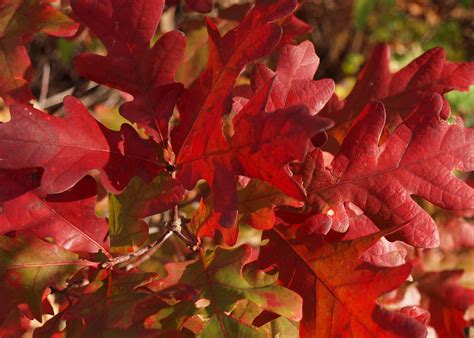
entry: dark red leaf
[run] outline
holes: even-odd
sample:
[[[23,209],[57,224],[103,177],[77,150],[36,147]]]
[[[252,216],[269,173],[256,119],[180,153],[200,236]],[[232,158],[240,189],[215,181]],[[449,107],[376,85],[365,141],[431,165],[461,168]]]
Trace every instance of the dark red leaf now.
[[[224,50],[225,44],[239,39],[242,30],[248,26],[252,17],[270,16],[271,12],[263,14],[257,5],[235,30],[220,38],[213,25],[208,27],[211,37],[210,50],[212,54],[208,68],[188,94],[184,96],[180,109],[184,112],[182,128],[177,128],[176,132],[183,132],[188,124],[187,112],[194,113],[196,101],[188,102],[190,93],[203,98],[203,105],[178,156],[177,163],[179,168],[178,177],[188,189],[193,188],[197,181],[202,178],[206,179],[215,195],[214,206],[217,222],[228,228],[235,222],[237,197],[235,191],[235,175],[241,175],[257,178],[270,183],[292,197],[303,200],[305,195],[297,182],[288,175],[287,163],[296,160],[301,160],[310,145],[309,140],[312,136],[330,126],[329,122],[313,116],[325,103],[333,91],[333,81],[312,81],[311,79],[317,66],[317,58],[312,47],[306,44],[294,48],[290,47],[284,50],[278,74],[273,79],[271,75],[259,82],[263,83],[248,103],[242,102],[241,109],[233,119],[232,136],[225,137],[221,126],[222,116],[228,113],[228,103],[234,82],[242,67],[252,59],[248,53],[241,55],[240,47],[235,54],[229,55],[232,43]],[[261,36],[253,42],[254,58],[261,55],[271,39],[263,40]],[[260,34],[276,34],[279,27],[259,21]],[[245,43],[250,43],[254,39],[253,32],[244,38]],[[213,83],[212,74],[221,68],[219,76]],[[299,98],[295,92],[299,90],[304,94]],[[296,58],[297,66],[289,66]],[[173,146],[180,146],[179,139]],[[283,102],[277,101],[277,97],[283,98]],[[302,106],[297,104],[305,104],[310,107]],[[201,136],[206,135],[205,141]],[[208,86],[210,91],[207,95]]]
[[[211,11],[213,7],[213,0],[186,0],[186,4],[193,10],[197,12],[203,13],[207,13]]]
[[[97,82],[133,95],[133,101],[122,105],[121,114],[131,121],[135,122],[159,143],[167,139],[168,135],[168,122],[173,112],[174,106],[182,91],[183,86],[173,80],[178,66],[184,54],[185,42],[184,34],[177,31],[172,31],[165,34],[150,48],[150,42],[154,35],[161,17],[165,0],[134,0],[133,4],[125,0],[72,0],[72,7],[75,13],[99,38],[104,44],[108,52],[106,57],[88,53],[80,55],[75,59],[75,64],[80,75]]]

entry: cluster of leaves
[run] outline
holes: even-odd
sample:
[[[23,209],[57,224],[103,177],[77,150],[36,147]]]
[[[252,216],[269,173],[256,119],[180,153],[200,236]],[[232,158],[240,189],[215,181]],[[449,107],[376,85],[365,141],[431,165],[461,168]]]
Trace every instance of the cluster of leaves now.
[[[474,301],[474,292],[459,285],[462,270],[429,271],[420,253],[441,243],[437,224],[420,203],[430,203],[452,212],[441,233],[448,233],[452,248],[473,247],[473,227],[466,221],[474,208],[474,191],[467,173],[474,168],[474,130],[464,127],[460,118],[450,118],[450,106],[442,95],[453,90],[467,91],[474,80],[474,63],[448,63],[442,49],[432,49],[395,74],[389,70],[390,52],[386,45],[377,46],[349,96],[342,101],[334,93],[334,81],[313,79],[320,62],[310,41],[292,45],[294,39],[309,28],[293,15],[299,6],[297,0],[257,0],[253,6],[231,6],[225,14],[229,19],[205,17],[207,65],[186,87],[174,79],[187,51],[185,35],[179,31],[156,31],[164,8],[175,4],[161,0],[71,0],[72,16],[102,42],[107,54],[83,53],[74,58],[74,67],[81,76],[122,92],[127,99],[118,110],[127,121],[116,130],[109,129],[90,113],[80,100],[71,96],[64,98],[64,118],[33,108],[28,85],[33,75],[25,46],[33,34],[40,31],[57,36],[73,36],[80,26],[46,0],[4,0],[0,7],[2,68],[0,94],[9,108],[10,120],[0,124],[0,270],[1,282],[0,336],[21,336],[35,319],[43,324],[34,331],[34,337],[123,337],[297,337],[424,337],[432,326],[440,337],[461,337],[467,323],[463,314]],[[187,7],[206,13],[214,7],[211,1],[187,1]],[[422,302],[406,304],[410,288],[418,289]],[[96,216],[97,200],[106,206],[105,219]],[[245,241],[247,232],[257,233],[258,241]],[[164,261],[166,249],[177,253]],[[273,54],[279,58],[272,68]]]

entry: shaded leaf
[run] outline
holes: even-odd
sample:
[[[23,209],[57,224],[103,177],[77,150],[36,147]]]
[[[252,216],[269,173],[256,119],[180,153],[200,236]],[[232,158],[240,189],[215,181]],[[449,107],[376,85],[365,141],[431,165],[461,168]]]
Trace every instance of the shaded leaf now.
[[[439,337],[465,337],[464,330],[468,326],[468,322],[464,319],[464,315],[469,306],[474,305],[474,290],[467,289],[459,285],[459,280],[464,272],[457,270],[446,271],[427,273],[418,280],[417,288],[421,291],[422,295],[427,301],[428,309],[431,315],[430,325],[434,327]]]
[[[166,211],[176,205],[182,198],[184,194],[184,190],[180,183],[172,178],[168,175],[159,175],[149,184],[145,184],[137,177],[132,179],[124,192],[119,195],[111,195],[109,200],[110,212],[110,231],[112,250],[115,252],[129,251],[137,248],[145,242],[148,237],[148,226],[143,218]]]
[[[12,238],[0,235],[0,276],[3,281],[0,287],[0,293],[2,297],[2,305],[0,309],[0,318],[2,318],[18,305],[24,303],[28,304],[29,309],[36,319],[41,321],[41,304],[43,293],[48,286],[54,286],[58,288],[64,287],[67,280],[83,267],[95,266],[95,263],[79,260],[77,255],[67,251],[59,246],[45,242],[31,235],[22,237]]]
[[[76,320],[82,321],[81,330],[83,336],[101,336],[113,329],[126,330],[134,326],[140,327],[145,318],[167,305],[159,296],[140,289],[140,286],[148,283],[157,278],[157,274],[136,272],[131,271],[124,273],[111,273],[100,276],[95,281],[98,286],[94,292],[87,291],[87,288],[75,291],[77,301],[68,308],[62,315],[63,320],[69,321]]]
[[[32,98],[32,94],[28,86],[33,79],[34,73],[25,46],[35,33],[42,32],[54,36],[64,37],[71,36],[76,32],[78,25],[51,5],[52,1],[42,0],[2,0],[0,6],[0,95],[7,104],[20,103],[28,103]]]

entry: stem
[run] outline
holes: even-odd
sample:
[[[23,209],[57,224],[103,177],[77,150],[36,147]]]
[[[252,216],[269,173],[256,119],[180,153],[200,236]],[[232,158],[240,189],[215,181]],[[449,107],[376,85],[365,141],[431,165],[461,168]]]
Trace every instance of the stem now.
[[[134,258],[139,257],[145,255],[149,251],[153,249],[157,250],[172,234],[172,230],[171,232],[168,228],[163,235],[158,239],[152,243],[132,253],[116,257],[109,260],[99,265],[99,268],[106,269],[111,269],[118,264],[126,262]]]
[[[177,207],[174,208],[173,221],[165,223],[165,231],[156,241],[132,253],[112,258],[105,262],[98,265],[98,267],[102,269],[113,269],[116,265],[130,261],[136,258],[138,258],[135,262],[131,263],[126,266],[127,271],[142,264],[152,256],[171,235],[175,234],[184,242],[191,251],[195,252],[199,250],[198,244],[194,241],[182,234],[181,219],[176,211]]]

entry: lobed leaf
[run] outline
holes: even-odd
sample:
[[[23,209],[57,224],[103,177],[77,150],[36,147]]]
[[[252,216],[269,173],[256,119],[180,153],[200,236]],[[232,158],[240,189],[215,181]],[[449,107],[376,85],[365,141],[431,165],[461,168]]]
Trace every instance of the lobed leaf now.
[[[148,226],[143,218],[166,211],[179,203],[184,195],[184,190],[180,183],[172,178],[168,175],[159,175],[149,184],[145,184],[137,177],[132,179],[124,192],[119,195],[111,195],[109,200],[110,216],[110,231],[112,250],[116,252],[132,251],[144,243],[148,237]]]
[[[184,55],[185,43],[184,33],[173,31],[163,34],[159,40],[150,48],[151,41],[156,31],[165,4],[165,0],[135,0],[132,7],[127,0],[106,0],[98,2],[94,0],[76,0],[71,2],[74,12],[97,36],[107,48],[108,54],[104,56],[88,53],[79,55],[75,60],[75,65],[80,75],[99,83],[128,93],[133,96],[133,101],[123,104],[120,109],[122,115],[142,128],[158,143],[164,142],[168,137],[168,123],[177,100],[181,94],[183,86],[174,81],[176,70]]]
[[[106,221],[97,217],[95,211],[97,188],[95,180],[91,177],[85,177],[70,190],[57,195],[48,195],[39,190],[39,177],[35,176],[35,170],[0,170],[0,181],[3,187],[0,196],[0,233],[4,234],[11,231],[26,231],[35,235],[40,238],[47,238],[67,250],[78,253],[94,253],[101,251],[107,255],[109,250],[108,225]]]
[[[417,286],[421,293],[423,298],[427,300],[428,309],[431,315],[430,325],[434,327],[438,335],[441,337],[447,336],[460,338],[465,336],[464,330],[470,324],[464,319],[464,315],[467,310],[474,302],[474,290],[465,288],[459,285],[459,281],[464,271],[454,270],[446,270],[439,272],[429,272],[422,276],[418,281]]]
[[[41,190],[50,194],[62,192],[72,187],[92,169],[98,169],[101,173],[101,181],[108,190],[116,193],[124,189],[133,176],[139,176],[146,182],[151,181],[157,174],[163,170],[163,165],[159,162],[152,143],[140,138],[130,125],[123,125],[119,133],[107,129],[95,120],[79,100],[73,97],[67,97],[64,101],[66,117],[62,118],[51,116],[26,105],[12,105],[11,110],[11,121],[0,125],[0,168],[13,169],[40,167],[45,169],[41,180]]]
[[[0,319],[2,319],[19,304],[26,303],[35,319],[41,321],[41,301],[46,288],[50,286],[64,287],[67,280],[83,267],[92,266],[97,264],[88,261],[80,260],[77,255],[66,250],[57,245],[43,241],[31,235],[25,234],[24,236],[15,238],[0,236],[0,276],[3,281],[0,287],[0,293],[2,297],[2,305],[0,309]]]
[[[453,90],[468,91],[470,85],[474,83],[474,63],[470,62],[457,63],[446,61],[446,55],[443,48],[435,48],[428,51],[397,72],[391,74],[389,65],[390,61],[390,50],[387,44],[379,44],[372,52],[353,89],[346,99],[342,101],[335,95],[321,113],[321,115],[333,119],[337,126],[348,125],[359,115],[365,105],[375,100],[381,101],[385,106],[387,113],[387,122],[390,127],[394,127],[407,117],[420,102],[431,97],[433,93],[444,94]],[[450,105],[445,101],[440,117],[446,118],[450,112]]]
[[[205,308],[206,316],[210,318],[206,323],[204,331],[200,334],[204,337],[231,337],[236,332],[252,336],[261,336],[257,328],[236,318],[232,314],[233,306],[240,300],[244,299],[258,306],[262,310],[266,310],[283,316],[290,319],[297,320],[301,319],[301,299],[292,292],[275,284],[277,276],[264,273],[251,264],[255,259],[251,247],[245,245],[233,250],[226,250],[219,248],[212,252],[201,253],[199,259],[195,262],[182,263],[176,267],[170,264],[166,267],[170,274],[163,280],[150,283],[146,286],[156,292],[164,290],[171,285],[180,284],[188,285],[198,291],[197,299],[209,299],[209,305]]]
[[[249,60],[239,60],[239,52],[228,57],[222,46],[230,39],[237,39],[248,22],[244,19],[238,28],[222,38],[218,37],[217,32],[212,33],[210,53],[217,49],[212,57],[207,70],[180,103],[180,109],[183,113],[182,125],[175,129],[176,133],[185,131],[186,126],[191,125],[187,115],[200,108],[188,100],[190,93],[203,99],[200,111],[185,142],[191,142],[182,147],[180,141],[173,138],[173,147],[181,147],[177,160],[177,176],[183,183],[186,188],[191,189],[200,178],[204,178],[210,184],[215,196],[214,204],[215,218],[219,224],[227,228],[234,224],[237,213],[237,197],[235,185],[235,176],[242,175],[259,179],[271,183],[290,196],[302,200],[306,197],[300,186],[289,174],[288,163],[294,160],[302,160],[309,146],[309,141],[311,137],[330,126],[330,122],[313,116],[317,109],[321,108],[332,93],[333,85],[332,81],[322,81],[316,82],[309,80],[313,66],[299,71],[304,74],[303,86],[307,87],[307,97],[298,98],[290,92],[290,97],[285,104],[275,106],[271,99],[278,95],[285,97],[290,89],[286,88],[282,83],[287,80],[282,76],[271,77],[261,86],[250,100],[242,103],[232,122],[232,135],[225,137],[222,128],[222,116],[227,114],[226,106],[231,94],[231,90],[238,72],[231,65],[235,63],[241,65],[236,69],[241,69]],[[222,87],[223,83],[213,81],[212,75],[215,67],[221,67],[222,60],[228,62],[220,72],[217,81],[225,81],[227,87]],[[263,15],[256,6],[247,16],[247,21],[253,16],[258,17]],[[261,27],[275,33],[278,27],[268,25]],[[295,49],[297,55],[300,50],[309,48],[306,44]],[[264,110],[269,107],[279,109],[270,113]],[[309,58],[318,59],[314,53]],[[206,135],[205,142],[199,136]],[[209,26],[210,33],[215,28]],[[315,95],[310,100],[308,95]],[[209,123],[212,118],[216,123]],[[307,106],[314,110],[309,112]],[[213,89],[213,84],[218,92]],[[205,90],[210,90],[208,95]]]
[[[474,169],[473,129],[465,129],[459,119],[456,124],[451,125],[440,117],[443,105],[442,98],[435,93],[432,97],[420,103],[407,120],[396,129],[383,144],[379,145],[380,137],[385,121],[385,111],[382,104],[374,103],[367,106],[346,137],[339,152],[328,167],[324,167],[321,150],[316,150],[309,156],[302,169],[304,185],[308,193],[308,199],[311,206],[319,211],[326,212],[332,210],[332,228],[338,231],[345,232],[349,224],[345,203],[349,201],[359,208],[380,227],[408,224],[399,233],[400,237],[409,244],[421,247],[436,247],[439,243],[438,233],[434,221],[410,196],[417,195],[443,208],[454,210],[466,210],[474,207],[474,190],[451,172],[455,170],[468,171]]]
[[[381,232],[350,241],[340,241],[333,243],[319,243],[309,236],[302,240],[295,240],[286,236],[278,227],[264,233],[264,239],[269,239],[269,243],[262,247],[260,261],[262,266],[276,264],[280,271],[280,279],[284,285],[297,292],[304,298],[303,307],[303,317],[300,327],[300,337],[313,337],[317,336],[332,337],[349,335],[355,337],[425,337],[426,330],[423,324],[400,313],[387,311],[375,302],[379,296],[402,285],[410,273],[411,267],[409,263],[393,268],[371,266],[361,260],[360,256],[385,234]]]

